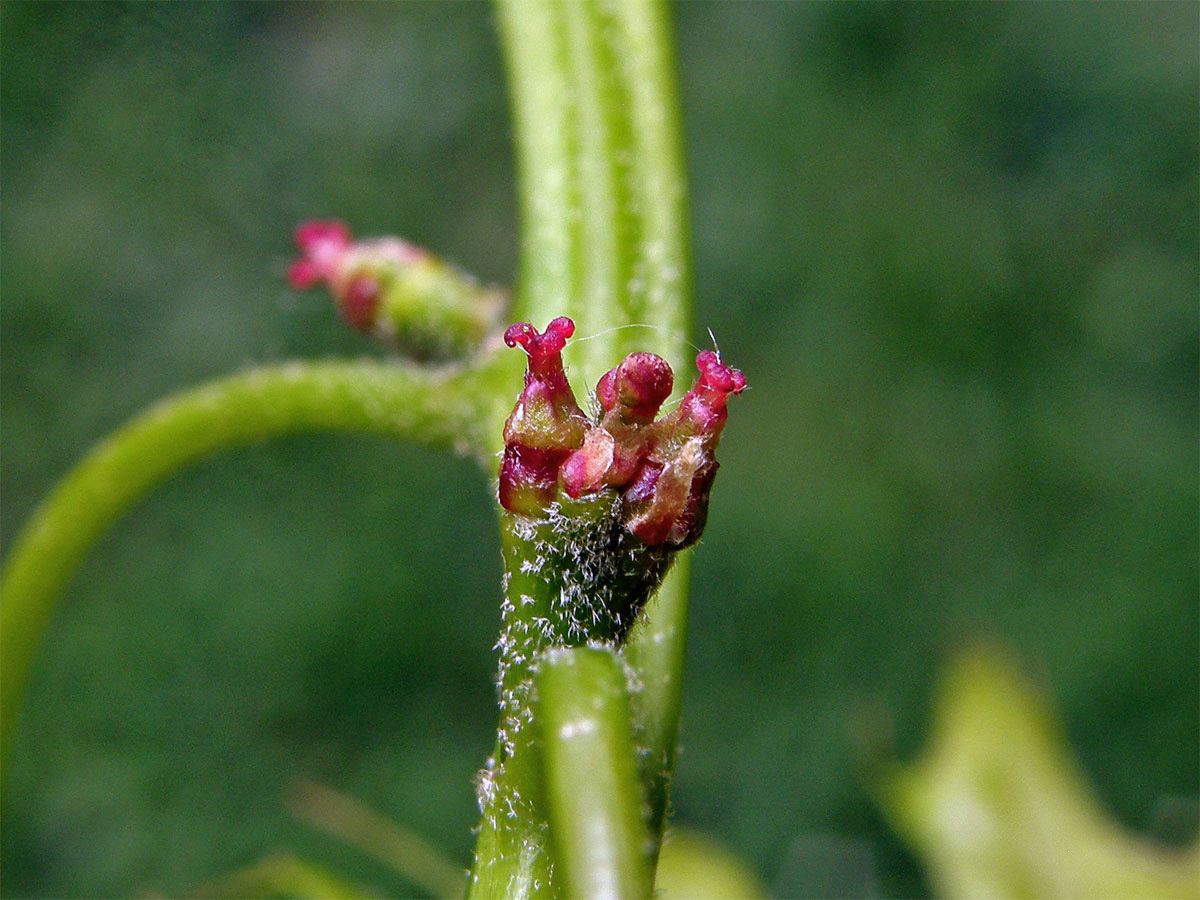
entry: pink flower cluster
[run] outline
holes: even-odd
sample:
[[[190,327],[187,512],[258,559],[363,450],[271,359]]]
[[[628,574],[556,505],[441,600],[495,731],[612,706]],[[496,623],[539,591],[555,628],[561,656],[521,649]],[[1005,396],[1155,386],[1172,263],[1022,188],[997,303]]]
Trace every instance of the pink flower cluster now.
[[[524,388],[504,428],[505,448],[499,479],[500,502],[508,511],[529,516],[543,516],[562,491],[572,499],[610,488],[618,493],[621,517],[627,529],[649,545],[688,546],[698,539],[706,521],[710,489],[718,466],[714,454],[727,417],[726,400],[745,389],[744,374],[724,364],[717,353],[703,350],[696,358],[700,376],[675,410],[656,421],[656,416],[673,389],[674,376],[666,360],[652,353],[632,353],[598,381],[599,420],[593,421],[579,408],[563,368],[561,353],[575,326],[569,318],[559,317],[541,333],[527,323],[514,324],[505,333],[506,344],[523,348],[529,358]]]
[[[371,332],[377,323],[381,299],[391,270],[422,260],[427,255],[424,250],[394,237],[378,238],[354,242],[348,227],[340,220],[310,220],[300,224],[295,231],[295,242],[303,255],[289,267],[288,280],[292,289],[303,290],[323,282],[328,286],[344,319],[357,330]]]

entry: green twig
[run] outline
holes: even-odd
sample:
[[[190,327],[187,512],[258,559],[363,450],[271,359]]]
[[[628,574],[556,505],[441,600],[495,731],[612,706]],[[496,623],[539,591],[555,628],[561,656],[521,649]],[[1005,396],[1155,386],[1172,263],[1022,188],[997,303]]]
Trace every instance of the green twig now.
[[[688,270],[685,198],[665,9],[656,0],[499,0],[500,30],[510,79],[521,186],[522,270],[513,317],[542,325],[561,314],[574,318],[581,338],[567,348],[565,359],[589,386],[631,350],[653,350],[666,358],[677,372],[687,372]],[[483,816],[470,893],[480,897],[552,895],[557,889],[545,843],[545,817],[538,809],[541,785],[538,754],[527,733],[513,741],[511,723],[529,717],[528,665],[548,642],[544,632],[510,625],[533,620],[554,602],[552,579],[517,589],[539,562],[536,552],[505,531],[506,609],[501,676],[502,728],[496,756],[482,780]],[[674,574],[635,637],[634,665],[647,690],[634,702],[646,793],[650,798],[653,856],[660,840],[678,725],[683,640],[687,611],[687,569]],[[497,407],[494,437],[497,449],[503,415]]]
[[[369,432],[416,440],[479,455],[486,445],[480,431],[483,369],[438,374],[402,363],[354,362],[292,363],[252,370],[212,382],[160,402],[101,443],[70,472],[41,505],[13,545],[0,587],[0,742],[5,755],[36,650],[51,619],[55,602],[87,552],[121,514],[158,484],[187,465],[211,453],[283,434],[316,430]]]
[[[625,646],[625,657],[635,677],[637,688],[631,695],[635,737],[640,750],[639,762],[648,802],[650,834],[655,838],[655,853],[661,842],[668,805],[670,781],[674,770],[679,733],[686,641],[691,553],[686,552],[679,555],[662,586]]]
[[[614,638],[613,624],[597,602],[595,616],[576,608],[598,598],[582,596],[589,588],[599,593],[599,586],[586,583],[563,547],[577,546],[578,534],[586,534],[591,523],[607,514],[613,498],[598,496],[574,503],[566,513],[541,521],[508,514],[501,516],[501,544],[505,573],[500,652],[499,692],[500,724],[496,750],[481,776],[480,799],[483,816],[469,891],[471,897],[517,897],[553,894],[552,860],[545,842],[546,823],[541,801],[541,762],[534,729],[528,727],[535,717],[532,701],[534,668],[544,649]]]
[[[648,839],[630,721],[626,673],[619,657],[608,649],[576,648],[568,650],[555,650],[542,657],[536,679],[537,691],[536,709],[543,750],[546,801],[550,827],[550,840],[565,895],[582,900],[615,900],[650,897],[652,885],[650,858],[654,843]]]

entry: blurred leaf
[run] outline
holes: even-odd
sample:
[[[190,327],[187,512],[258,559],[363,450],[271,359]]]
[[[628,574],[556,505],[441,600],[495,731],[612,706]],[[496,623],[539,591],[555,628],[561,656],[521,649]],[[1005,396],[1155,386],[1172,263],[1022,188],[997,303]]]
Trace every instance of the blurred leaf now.
[[[412,831],[389,819],[352,797],[312,781],[302,780],[293,785],[288,804],[292,812],[303,821],[359,849],[385,864],[430,896],[447,898],[462,896],[465,888],[466,866],[457,866],[436,847]]]
[[[666,837],[658,864],[654,895],[661,900],[747,900],[766,897],[766,889],[746,862],[713,840],[694,831],[672,830]]]
[[[227,874],[199,888],[195,895],[211,898],[268,898],[272,900],[285,900],[289,898],[310,898],[314,900],[356,900],[376,896],[324,869],[291,855],[270,856],[245,868]]]
[[[948,897],[1106,897],[1175,898],[1200,896],[1200,843],[1186,852],[1157,847],[1125,832],[1101,807],[1069,753],[1062,729],[1046,702],[1010,661],[998,651],[975,649],[953,663],[937,702],[931,743],[921,760],[892,772],[883,785],[884,810],[927,866],[938,893]]]

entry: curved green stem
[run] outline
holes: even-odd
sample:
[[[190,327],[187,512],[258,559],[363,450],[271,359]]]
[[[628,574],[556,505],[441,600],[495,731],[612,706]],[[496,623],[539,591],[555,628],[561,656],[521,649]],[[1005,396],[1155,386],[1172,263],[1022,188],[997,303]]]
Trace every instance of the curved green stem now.
[[[583,900],[616,900],[651,897],[652,881],[650,859],[654,843],[648,839],[631,726],[626,674],[619,657],[612,651],[591,647],[555,650],[543,655],[536,678],[537,692],[536,708],[544,762],[546,803],[550,828],[550,841],[566,896]]]
[[[461,452],[483,453],[486,443],[481,433],[483,368],[441,374],[398,363],[360,362],[288,363],[240,373],[182,393],[157,404],[100,444],[71,471],[45,500],[14,543],[0,583],[0,746],[6,752],[35,652],[52,617],[55,602],[91,546],[126,509],[169,476],[207,454],[283,434],[314,430],[371,432],[451,447]]]

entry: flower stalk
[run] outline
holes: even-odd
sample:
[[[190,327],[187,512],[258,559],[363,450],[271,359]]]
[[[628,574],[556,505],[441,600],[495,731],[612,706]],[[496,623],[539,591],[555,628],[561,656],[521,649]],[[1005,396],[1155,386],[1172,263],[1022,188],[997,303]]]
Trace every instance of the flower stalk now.
[[[553,651],[543,657],[537,679],[537,715],[543,752],[550,842],[566,897],[613,898],[649,897],[652,892],[654,843],[649,839],[643,790],[636,764],[625,666],[618,655],[600,647]]]
[[[582,0],[578,3],[498,0],[499,24],[512,95],[522,217],[521,274],[513,311],[516,317],[543,323],[567,315],[588,339],[564,348],[564,366],[590,386],[631,352],[650,349],[676,369],[686,361],[688,269],[685,196],[665,7],[654,0]],[[651,858],[657,855],[676,743],[687,610],[687,567],[676,566],[657,601],[652,602],[627,637],[628,657],[641,690],[630,697],[641,774],[649,804]],[[506,816],[504,799],[514,793],[537,799],[542,793],[536,741],[524,753],[519,741],[503,769],[496,765],[504,740],[481,777],[482,818],[469,897],[555,896],[559,892],[548,847],[546,814]],[[526,682],[539,652],[540,629],[515,627],[509,620],[551,607],[555,587],[530,576],[538,558],[537,540],[526,540],[508,510],[501,517],[506,577],[504,635],[501,639],[501,690]],[[497,407],[497,438],[512,407]]]
[[[606,647],[617,653],[680,549],[699,539],[717,466],[714,452],[727,416],[727,398],[745,388],[745,377],[708,351],[696,358],[701,376],[673,412],[654,420],[675,381],[669,364],[655,353],[633,352],[600,379],[596,392],[598,409],[594,418],[585,415],[574,397],[561,358],[575,323],[559,316],[542,332],[524,322],[508,328],[505,343],[523,348],[529,359],[523,388],[504,428],[505,448],[498,476],[505,572],[499,674],[500,725],[496,752],[480,777],[480,803],[484,818],[481,847],[490,850],[506,845],[517,850],[507,861],[479,852],[473,874],[473,894],[491,896],[540,884],[549,892],[576,885],[575,876],[554,876],[553,859],[591,860],[586,848],[562,845],[589,830],[629,830],[615,821],[562,830],[552,851],[545,842],[550,810],[555,809],[555,783],[542,784],[537,777],[573,769],[572,747],[589,758],[597,753],[591,742],[556,744],[551,760],[548,725],[541,723],[541,745],[530,731],[548,702],[538,693],[548,666],[565,648]],[[637,802],[640,826],[660,826],[666,784],[653,770],[632,797],[654,796],[650,806]],[[588,885],[637,883],[637,868],[596,877]],[[642,835],[637,853],[644,862],[654,859],[658,839]],[[625,752],[612,745],[604,759],[624,760]],[[597,780],[618,779],[616,771],[595,772]],[[622,710],[631,706],[622,680]],[[663,760],[650,745],[642,755]],[[637,769],[635,754],[629,751],[628,769]]]

